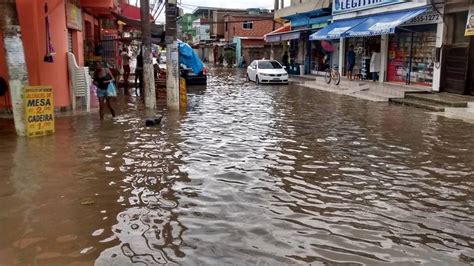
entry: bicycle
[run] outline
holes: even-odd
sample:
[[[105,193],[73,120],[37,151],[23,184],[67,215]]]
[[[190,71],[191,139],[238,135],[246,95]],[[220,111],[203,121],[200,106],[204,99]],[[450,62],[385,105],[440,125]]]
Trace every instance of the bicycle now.
[[[339,85],[339,84],[341,80],[340,74],[338,70],[336,65],[332,66],[334,67],[329,67],[326,71],[325,76],[325,80],[327,84],[331,84],[331,80],[333,80],[335,85]]]

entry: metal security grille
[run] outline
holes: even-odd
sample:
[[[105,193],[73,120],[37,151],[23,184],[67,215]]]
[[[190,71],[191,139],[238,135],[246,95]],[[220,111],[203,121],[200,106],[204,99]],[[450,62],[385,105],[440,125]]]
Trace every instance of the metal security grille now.
[[[104,48],[104,52],[103,57],[108,58],[114,58],[115,56],[115,47],[114,36],[112,35],[104,35],[102,38],[102,45]]]
[[[68,39],[68,52],[69,52],[73,53],[73,40],[72,31],[70,30],[69,29],[67,33]]]

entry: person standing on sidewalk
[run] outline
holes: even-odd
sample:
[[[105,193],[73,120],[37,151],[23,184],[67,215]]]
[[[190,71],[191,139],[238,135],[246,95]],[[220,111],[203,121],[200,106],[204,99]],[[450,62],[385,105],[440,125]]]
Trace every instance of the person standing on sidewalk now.
[[[282,58],[282,62],[283,66],[285,66],[288,72],[289,62],[289,58],[288,53],[289,52],[285,51],[283,56]]]
[[[353,71],[355,64],[356,59],[356,55],[354,51],[354,45],[351,45],[348,52],[347,56],[348,68],[348,76],[349,80],[353,80]]]
[[[100,119],[103,120],[104,118],[104,110],[106,104],[113,117],[115,117],[115,112],[112,106],[111,102],[111,98],[114,97],[113,92],[109,89],[109,85],[114,82],[113,76],[110,70],[104,66],[102,62],[98,62],[96,69],[94,73],[94,83],[97,87],[97,93],[99,100],[99,109]],[[116,90],[115,93],[116,96]]]
[[[372,76],[372,80],[375,82],[379,79],[379,75],[378,75],[380,71],[381,58],[380,53],[376,50],[374,51],[373,51],[370,62],[370,71]]]
[[[129,78],[130,72],[130,60],[131,58],[126,47],[124,47],[122,51],[121,56],[124,73],[123,72],[124,82],[127,89],[128,87]]]

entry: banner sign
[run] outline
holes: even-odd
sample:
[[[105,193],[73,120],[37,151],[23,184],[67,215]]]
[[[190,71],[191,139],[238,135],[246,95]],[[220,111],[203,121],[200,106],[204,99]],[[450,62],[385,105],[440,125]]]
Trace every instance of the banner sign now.
[[[44,86],[27,86],[25,89],[24,99],[25,105],[25,121],[27,133],[27,137],[33,137],[42,136],[54,133],[55,128],[54,117],[54,111],[53,96],[52,87]]]
[[[335,14],[350,12],[379,7],[398,3],[405,2],[405,0],[333,0],[333,6],[332,4],[333,9],[332,13]]]
[[[66,5],[66,12],[67,28],[75,30],[82,31],[82,13],[80,8],[73,4],[68,2]]]
[[[465,32],[465,36],[474,36],[474,4],[471,4],[467,20],[466,28]]]

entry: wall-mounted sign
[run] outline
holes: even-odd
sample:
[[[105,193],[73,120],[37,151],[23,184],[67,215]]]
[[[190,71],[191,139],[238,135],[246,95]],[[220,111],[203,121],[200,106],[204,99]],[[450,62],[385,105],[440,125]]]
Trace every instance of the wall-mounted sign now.
[[[474,4],[471,4],[468,16],[466,25],[465,36],[474,36]]]
[[[27,132],[27,137],[34,137],[48,135],[54,133],[55,128],[54,117],[54,111],[53,96],[52,87],[44,86],[27,86],[25,89],[24,99],[25,105],[25,121]]]
[[[67,2],[66,7],[66,13],[67,27],[70,29],[79,30],[77,31],[82,31],[82,24],[83,26],[82,19],[82,13],[80,8],[72,3]]]
[[[430,8],[430,9],[410,20],[402,24],[401,26],[410,26],[419,25],[430,24],[434,24],[438,23],[442,21],[442,15],[437,11],[432,8]]]
[[[405,0],[333,0],[332,13],[335,14],[349,12],[358,11],[360,10],[374,8],[382,6],[405,2]]]

